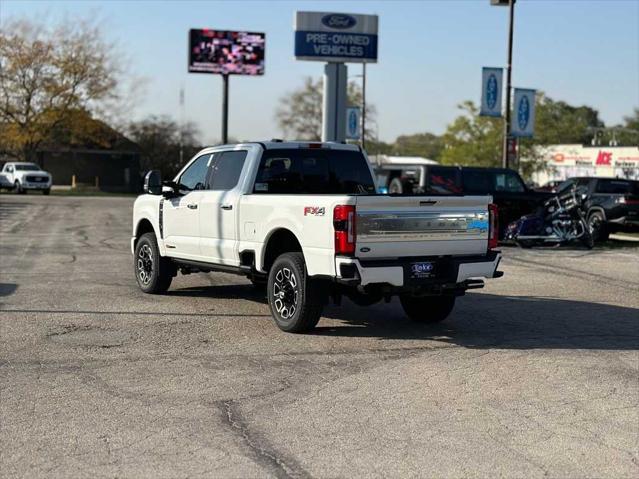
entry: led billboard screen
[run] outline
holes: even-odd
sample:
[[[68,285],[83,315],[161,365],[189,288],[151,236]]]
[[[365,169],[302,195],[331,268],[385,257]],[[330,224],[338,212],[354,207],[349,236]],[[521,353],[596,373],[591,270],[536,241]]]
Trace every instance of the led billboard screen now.
[[[189,64],[188,71],[194,73],[230,74],[247,75],[263,75],[265,60],[265,34],[254,32],[226,31],[207,29],[191,29],[189,36]]]

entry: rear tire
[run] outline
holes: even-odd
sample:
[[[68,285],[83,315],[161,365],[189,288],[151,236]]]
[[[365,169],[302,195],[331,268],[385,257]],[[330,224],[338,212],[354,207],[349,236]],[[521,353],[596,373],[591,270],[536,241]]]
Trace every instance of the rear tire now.
[[[166,292],[169,288],[175,273],[175,266],[170,259],[161,256],[159,250],[156,238],[154,233],[144,233],[138,240],[135,247],[134,262],[134,269],[137,283],[143,292],[151,294],[158,294]]]
[[[312,330],[319,321],[326,297],[326,288],[322,282],[308,277],[303,256],[300,252],[281,254],[275,261],[269,272],[267,287],[268,300],[272,315],[278,327],[285,332],[299,333]]]
[[[593,211],[588,217],[588,226],[594,242],[603,242],[609,240],[609,232],[607,227],[605,221],[604,217],[602,213],[598,211]]]
[[[431,296],[419,297],[408,295],[400,295],[400,301],[407,316],[413,321],[421,323],[437,323],[446,319],[450,314],[454,308],[456,296]]]

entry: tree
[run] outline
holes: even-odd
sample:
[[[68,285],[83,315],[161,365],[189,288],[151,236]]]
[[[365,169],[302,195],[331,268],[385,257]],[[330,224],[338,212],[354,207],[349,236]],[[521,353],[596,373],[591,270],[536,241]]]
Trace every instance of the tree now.
[[[502,124],[501,120],[490,117],[479,116],[479,108],[471,101],[467,101],[458,106],[464,113],[455,119],[448,127],[443,137],[444,148],[440,157],[440,161],[445,164],[450,164],[480,166],[499,166],[501,162],[501,150]]]
[[[7,22],[0,33],[0,149],[10,156],[33,162],[38,147],[49,138],[52,132],[75,112],[80,111],[90,112],[100,101],[115,97],[118,83],[119,70],[113,48],[102,39],[99,29],[94,25],[84,22],[75,22],[52,28],[43,23],[22,20]]]
[[[525,142],[532,144],[548,145],[553,144],[589,144],[594,134],[594,129],[604,127],[604,123],[600,120],[598,111],[588,106],[582,106],[576,107],[562,101],[555,101],[541,92],[536,97],[535,137]]]
[[[393,154],[404,156],[418,156],[430,159],[437,160],[439,157],[444,145],[442,137],[431,133],[419,133],[411,135],[402,135],[397,138],[393,146]]]
[[[288,94],[280,99],[275,117],[286,138],[317,141],[321,140],[322,128],[323,83],[322,79],[315,80],[311,77],[306,77],[302,87]],[[366,104],[366,142],[374,140],[373,128],[376,120],[376,110],[374,105]],[[351,81],[347,88],[348,104],[358,106],[362,105],[362,91],[360,86]]]
[[[172,178],[186,162],[190,158],[202,148],[198,140],[199,132],[193,123],[186,123],[181,129],[172,118],[152,116],[144,120],[129,124],[128,133],[131,139],[137,143],[140,150],[142,172],[154,169],[160,170],[164,178]],[[182,147],[182,157],[180,157],[180,143]]]
[[[533,138],[521,138],[519,142],[519,157],[527,159],[520,164],[521,173],[526,176],[544,167],[539,147],[552,144],[573,143],[586,144],[590,142],[596,129],[605,127],[596,109],[586,106],[576,107],[562,101],[556,101],[539,92],[536,98],[535,134]],[[478,166],[501,166],[503,125],[502,119],[479,116],[479,110],[473,102],[467,101],[459,106],[463,113],[449,125],[443,137],[445,147],[440,158],[443,163]]]
[[[616,140],[619,146],[639,146],[639,108],[634,108],[631,115],[624,117],[624,124],[614,127],[613,131],[609,133],[611,140]]]

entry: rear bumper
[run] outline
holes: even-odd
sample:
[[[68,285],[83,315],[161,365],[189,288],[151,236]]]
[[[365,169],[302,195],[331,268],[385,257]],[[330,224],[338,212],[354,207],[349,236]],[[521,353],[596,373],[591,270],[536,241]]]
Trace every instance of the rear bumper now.
[[[336,257],[337,282],[355,286],[388,285],[397,288],[405,288],[409,289],[442,285],[448,285],[463,284],[469,280],[484,278],[494,278],[502,275],[497,269],[502,256],[499,251],[492,251],[485,255],[479,256],[445,257],[415,257],[386,260],[359,260],[354,258]],[[410,265],[416,262],[431,262],[435,264],[435,274],[429,278],[415,279],[410,277]]]

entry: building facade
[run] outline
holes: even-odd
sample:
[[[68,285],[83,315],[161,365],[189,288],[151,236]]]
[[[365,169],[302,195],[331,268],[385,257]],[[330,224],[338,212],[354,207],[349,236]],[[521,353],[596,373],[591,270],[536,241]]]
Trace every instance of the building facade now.
[[[639,147],[588,146],[568,144],[564,145],[553,145],[543,148],[542,153],[545,169],[532,175],[532,180],[539,185],[543,185],[550,181],[562,181],[568,178],[589,176],[598,177],[612,177],[639,180]]]

